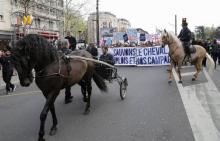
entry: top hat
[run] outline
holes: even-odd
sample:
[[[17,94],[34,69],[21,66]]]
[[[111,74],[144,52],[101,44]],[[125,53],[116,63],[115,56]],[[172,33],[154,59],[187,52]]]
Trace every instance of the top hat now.
[[[182,18],[182,25],[188,25],[187,21],[186,23],[186,18]]]

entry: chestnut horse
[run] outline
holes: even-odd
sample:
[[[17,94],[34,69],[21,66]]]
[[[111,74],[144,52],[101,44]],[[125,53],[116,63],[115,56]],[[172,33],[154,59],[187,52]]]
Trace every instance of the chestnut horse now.
[[[182,83],[181,71],[180,70],[183,62],[186,55],[181,41],[172,33],[165,30],[164,30],[161,35],[162,47],[163,47],[166,45],[168,45],[169,49],[169,55],[171,59],[171,63],[169,71],[169,81],[167,82],[171,83],[172,81],[172,71],[173,66],[174,62],[177,66],[177,71],[179,79],[179,83]],[[195,47],[196,51],[195,53],[191,55],[192,57],[192,62],[190,63],[194,64],[196,71],[196,72],[193,76],[192,81],[194,81],[197,79],[198,75],[202,69],[202,62],[205,57],[207,58],[208,62],[208,68],[209,72],[213,71],[214,69],[214,62],[210,55],[206,52],[205,48],[199,45],[192,45]]]

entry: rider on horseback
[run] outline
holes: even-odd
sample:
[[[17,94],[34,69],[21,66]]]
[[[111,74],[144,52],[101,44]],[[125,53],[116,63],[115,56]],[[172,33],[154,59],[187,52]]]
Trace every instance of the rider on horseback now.
[[[190,44],[191,36],[191,32],[187,26],[188,26],[188,23],[186,22],[186,18],[183,18],[182,21],[182,28],[179,35],[178,36],[178,37],[182,42],[186,56],[188,56],[191,60],[190,51],[190,46],[191,42]]]

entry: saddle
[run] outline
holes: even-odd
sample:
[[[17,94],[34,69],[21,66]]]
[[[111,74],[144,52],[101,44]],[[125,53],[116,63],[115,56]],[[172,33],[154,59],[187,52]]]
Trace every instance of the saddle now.
[[[185,53],[188,55],[190,55],[196,53],[196,49],[195,46],[190,44],[190,42],[183,42],[184,48]]]
[[[190,54],[192,54],[196,53],[196,49],[194,45],[190,45],[189,50]]]

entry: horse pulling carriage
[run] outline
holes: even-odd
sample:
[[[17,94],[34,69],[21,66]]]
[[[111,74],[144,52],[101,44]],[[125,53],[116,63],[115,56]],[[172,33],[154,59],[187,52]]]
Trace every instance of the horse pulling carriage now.
[[[49,110],[51,113],[53,122],[52,126],[50,130],[50,135],[56,135],[58,121],[56,115],[54,102],[59,94],[61,89],[72,86],[76,84],[80,84],[83,97],[83,101],[86,102],[86,106],[84,112],[87,115],[90,111],[90,102],[92,91],[92,86],[91,82],[93,78],[95,83],[101,91],[107,92],[107,88],[105,80],[117,80],[120,86],[120,93],[121,99],[124,99],[126,95],[127,85],[127,79],[118,75],[117,70],[114,66],[110,65],[107,63],[93,59],[91,54],[89,52],[82,50],[73,52],[67,57],[57,51],[47,40],[42,37],[38,35],[33,34],[29,34],[20,40],[16,43],[16,47],[12,48],[12,62],[17,70],[21,86],[29,87],[33,80],[33,68],[35,71],[35,80],[36,84],[41,91],[44,96],[46,100],[44,106],[40,115],[40,125],[39,136],[38,141],[45,141],[44,137],[45,133],[45,123]],[[107,68],[103,69],[103,65],[100,69],[96,64],[101,64],[109,67]],[[110,73],[105,73],[104,74],[105,70],[111,70]]]

